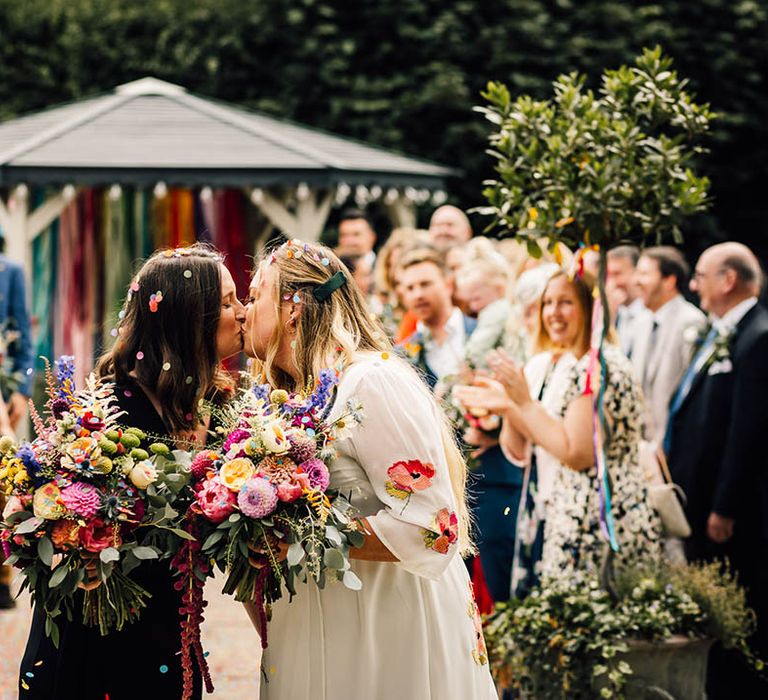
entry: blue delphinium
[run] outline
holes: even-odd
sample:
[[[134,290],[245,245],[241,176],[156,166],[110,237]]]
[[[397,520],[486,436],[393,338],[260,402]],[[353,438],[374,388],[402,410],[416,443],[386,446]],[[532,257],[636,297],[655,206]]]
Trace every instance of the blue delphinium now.
[[[15,455],[21,460],[25,467],[28,475],[37,487],[46,481],[45,477],[41,475],[41,465],[36,459],[32,448],[29,443],[22,443],[18,448]]]
[[[318,379],[318,385],[310,396],[308,404],[308,409],[321,410],[328,404],[332,391],[338,382],[338,377],[336,371],[330,368],[327,368],[320,371]]]
[[[59,396],[62,398],[67,398],[67,394],[62,387],[68,386],[70,392],[74,392],[75,387],[74,382],[75,365],[74,362],[75,358],[71,355],[62,355],[59,359],[55,361],[55,371],[56,377],[59,387]]]

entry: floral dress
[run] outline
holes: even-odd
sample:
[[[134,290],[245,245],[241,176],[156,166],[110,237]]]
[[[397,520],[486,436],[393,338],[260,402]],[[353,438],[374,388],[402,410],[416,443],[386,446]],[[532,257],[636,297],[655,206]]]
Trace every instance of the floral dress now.
[[[364,422],[337,444],[338,457],[331,465],[331,487],[351,495],[353,503],[382,542],[399,560],[395,563],[352,560],[352,569],[362,581],[361,591],[350,590],[335,581],[320,589],[311,582],[299,585],[291,603],[286,595],[275,603],[269,627],[269,644],[262,659],[261,700],[372,700],[450,698],[493,700],[497,697],[490,674],[483,635],[466,568],[459,554],[456,507],[441,439],[438,409],[413,369],[400,359],[362,353],[342,375],[330,418],[334,419],[351,399],[363,405]]]
[[[629,362],[615,346],[609,345],[604,350],[608,374],[604,398],[604,407],[612,437],[606,451],[606,462],[612,485],[612,511],[619,548],[613,559],[614,566],[651,561],[660,557],[660,521],[649,503],[643,475],[638,459],[638,444],[641,436],[642,394]],[[567,468],[559,469],[553,488],[546,524],[541,571],[543,578],[567,579],[577,573],[599,574],[608,546],[600,530],[597,473],[595,467],[579,472]],[[560,415],[564,415],[569,404],[584,394],[589,357],[587,353],[574,367],[560,409]]]

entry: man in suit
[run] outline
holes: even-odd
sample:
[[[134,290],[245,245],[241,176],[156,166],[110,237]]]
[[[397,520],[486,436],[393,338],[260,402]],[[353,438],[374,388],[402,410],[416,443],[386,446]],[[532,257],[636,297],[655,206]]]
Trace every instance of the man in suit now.
[[[636,328],[638,319],[644,312],[644,306],[642,301],[639,297],[635,283],[635,269],[639,256],[639,250],[636,246],[622,245],[609,250],[607,254],[606,275],[606,288],[617,333],[621,350],[628,357],[632,357]]]
[[[688,281],[689,267],[682,254],[676,248],[662,246],[645,249],[639,259],[635,271],[635,282],[647,312],[637,319],[635,331],[634,348],[631,359],[645,396],[644,438],[659,445],[662,441],[666,427],[670,399],[689,363],[695,342],[706,323],[705,315],[695,306],[685,300],[681,293]]]
[[[33,357],[29,316],[27,311],[25,285],[23,270],[21,266],[13,262],[2,253],[5,240],[0,235],[0,328],[7,332],[12,332],[15,337],[14,341],[8,344],[6,366],[4,370],[20,378],[20,384],[17,390],[1,398],[7,403],[11,429],[16,429],[26,412],[28,399],[31,394]],[[0,610],[14,607],[14,602],[10,592],[11,568],[0,564]],[[4,506],[0,496],[0,509]]]
[[[747,593],[747,601],[757,614],[758,629],[751,642],[758,655],[768,658],[768,451],[766,445],[768,418],[765,402],[768,391],[768,312],[757,303],[763,277],[756,256],[741,243],[729,242],[709,248],[699,257],[690,287],[699,295],[702,309],[710,314],[711,329],[700,343],[670,403],[669,421],[665,441],[672,477],[687,493],[686,511],[693,532],[686,542],[686,554],[690,560],[710,560],[727,556]],[[768,687],[745,673],[744,682],[755,684],[745,697],[768,697]]]

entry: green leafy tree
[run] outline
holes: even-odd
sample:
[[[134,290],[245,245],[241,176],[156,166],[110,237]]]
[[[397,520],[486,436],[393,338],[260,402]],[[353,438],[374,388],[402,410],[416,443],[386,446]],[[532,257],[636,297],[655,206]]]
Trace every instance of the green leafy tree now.
[[[701,148],[688,144],[707,130],[713,117],[707,105],[696,104],[660,47],[642,52],[633,65],[605,71],[597,94],[585,87],[586,78],[576,73],[561,76],[553,83],[554,95],[550,100],[536,100],[525,94],[514,100],[503,84],[491,83],[484,95],[492,106],[479,109],[497,129],[490,135],[491,154],[496,160],[497,179],[490,181],[484,193],[490,204],[480,211],[494,216],[494,224],[526,240],[532,253],[540,254],[536,240],[546,236],[554,246],[560,241],[571,247],[582,242],[601,245],[602,251],[624,241],[642,243],[652,235],[659,241],[668,233],[681,243],[680,221],[706,207],[709,179],[695,174],[691,162]]]

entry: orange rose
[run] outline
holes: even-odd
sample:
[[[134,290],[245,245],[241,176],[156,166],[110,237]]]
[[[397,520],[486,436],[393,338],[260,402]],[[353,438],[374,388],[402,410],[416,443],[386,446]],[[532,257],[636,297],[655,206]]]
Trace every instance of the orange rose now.
[[[72,520],[59,520],[54,525],[51,532],[51,538],[56,548],[61,549],[69,547],[75,548],[79,546],[80,541],[79,534],[80,527],[76,521]]]

